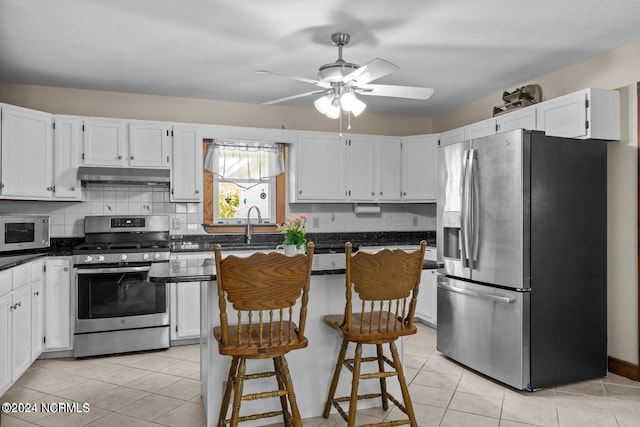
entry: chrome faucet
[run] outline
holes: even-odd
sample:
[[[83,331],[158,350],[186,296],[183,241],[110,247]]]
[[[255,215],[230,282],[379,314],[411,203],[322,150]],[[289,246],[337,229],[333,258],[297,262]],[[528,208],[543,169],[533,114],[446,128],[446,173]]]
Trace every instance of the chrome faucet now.
[[[262,222],[261,212],[257,206],[253,205],[249,209],[247,213],[246,226],[246,243],[249,244],[251,243],[251,239],[252,235],[251,230],[250,215],[251,211],[255,208],[257,212],[258,216],[258,223],[261,224]]]

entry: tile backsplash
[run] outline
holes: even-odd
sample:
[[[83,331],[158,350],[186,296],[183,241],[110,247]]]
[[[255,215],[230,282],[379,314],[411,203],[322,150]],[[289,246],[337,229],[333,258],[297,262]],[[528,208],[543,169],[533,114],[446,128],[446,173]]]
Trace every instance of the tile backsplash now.
[[[0,200],[0,215],[49,215],[51,220],[51,237],[82,237],[84,233],[84,216],[89,215],[122,215],[151,214],[168,215],[170,219],[171,234],[206,234],[201,225],[203,221],[203,203],[173,203],[169,201],[170,197],[168,186],[88,184],[83,190],[84,202],[20,201]],[[434,230],[436,226],[436,204],[382,204],[380,213],[372,214],[354,214],[353,204],[293,204],[288,206],[288,213],[307,213],[310,218],[306,228],[310,232],[381,231],[403,231]]]

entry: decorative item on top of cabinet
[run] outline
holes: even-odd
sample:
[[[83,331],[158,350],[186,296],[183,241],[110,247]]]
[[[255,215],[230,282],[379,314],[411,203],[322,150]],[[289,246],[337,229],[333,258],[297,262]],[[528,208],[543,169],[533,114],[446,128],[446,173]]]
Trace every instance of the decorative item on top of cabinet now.
[[[51,114],[14,106],[1,104],[1,129],[0,150],[1,154],[0,189],[1,198],[37,200],[49,200],[53,195],[53,123]]]

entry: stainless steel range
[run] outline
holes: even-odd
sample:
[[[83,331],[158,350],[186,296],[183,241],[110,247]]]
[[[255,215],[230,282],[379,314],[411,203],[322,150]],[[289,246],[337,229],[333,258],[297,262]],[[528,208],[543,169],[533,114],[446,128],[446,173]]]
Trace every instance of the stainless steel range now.
[[[166,284],[155,284],[147,282],[147,274],[153,262],[169,262],[169,220],[167,216],[152,215],[118,216],[85,216],[85,243],[74,249],[74,270],[76,274],[74,356],[79,357],[163,348],[169,348],[169,294]]]

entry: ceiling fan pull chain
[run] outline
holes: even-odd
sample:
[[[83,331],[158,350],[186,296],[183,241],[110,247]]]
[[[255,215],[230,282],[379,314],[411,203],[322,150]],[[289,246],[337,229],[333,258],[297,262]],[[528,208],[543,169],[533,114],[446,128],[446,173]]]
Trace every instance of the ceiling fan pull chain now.
[[[347,129],[350,130],[351,128],[351,112],[348,112],[348,124]]]

